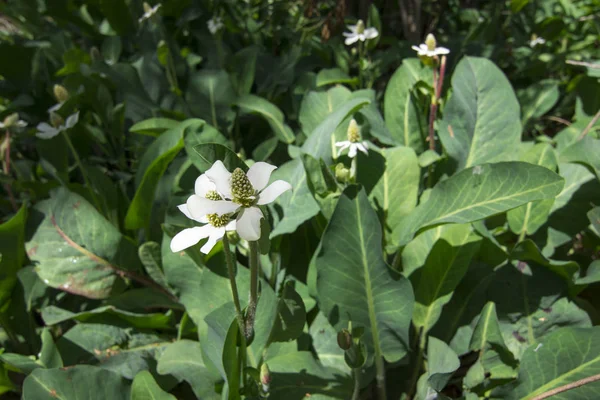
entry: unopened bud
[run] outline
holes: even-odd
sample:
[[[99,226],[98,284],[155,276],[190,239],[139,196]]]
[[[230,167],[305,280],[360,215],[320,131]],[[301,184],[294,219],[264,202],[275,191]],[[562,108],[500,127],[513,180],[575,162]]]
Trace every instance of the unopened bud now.
[[[364,22],[360,19],[359,19],[356,26],[357,31],[357,33],[362,34],[363,34],[365,30],[365,26]]]
[[[270,383],[272,378],[267,364],[263,363],[261,366],[260,375],[260,381],[264,392],[268,392]]]
[[[59,103],[62,103],[66,102],[69,98],[69,93],[65,87],[61,85],[57,84],[55,84],[53,89],[54,95],[56,99]]]
[[[340,182],[345,183],[343,182],[348,182],[350,178],[350,170],[343,165],[345,164],[339,163],[338,163],[335,168],[335,173],[336,179]]]
[[[352,344],[352,336],[348,329],[343,328],[339,333],[338,331],[337,338],[338,346],[343,350],[347,350],[351,348]]]
[[[428,34],[426,38],[425,43],[426,44],[429,51],[433,51],[436,49],[437,45],[436,39],[434,35],[432,34]]]
[[[63,124],[64,122],[64,120],[59,114],[52,112],[50,114],[50,121],[52,126],[56,128],[57,128]]]
[[[144,12],[146,13],[150,13],[152,11],[152,7],[146,2],[143,3]]]
[[[17,113],[13,113],[9,115],[4,119],[3,124],[5,128],[8,128],[16,124],[19,119],[19,114]]]
[[[96,46],[93,46],[90,50],[90,56],[93,62],[103,61],[102,60],[102,56],[99,50]]]
[[[350,142],[355,143],[359,142],[361,140],[360,129],[355,119],[352,119],[348,127],[347,132],[347,137]]]

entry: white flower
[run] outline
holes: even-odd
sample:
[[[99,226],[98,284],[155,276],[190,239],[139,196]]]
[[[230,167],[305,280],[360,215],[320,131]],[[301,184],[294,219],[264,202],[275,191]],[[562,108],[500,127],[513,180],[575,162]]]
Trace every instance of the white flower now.
[[[155,15],[161,6],[161,4],[160,3],[156,5],[152,8],[148,3],[144,2],[144,9],[145,13],[138,19],[139,23],[151,18],[151,17]]]
[[[368,154],[368,143],[365,141],[361,141],[361,137],[360,130],[356,121],[352,119],[349,124],[347,132],[347,136],[348,140],[344,141],[336,142],[335,145],[340,148],[338,152],[338,157],[345,149],[349,148],[348,156],[353,159],[357,154],[357,150],[361,150],[364,154]]]
[[[204,238],[208,238],[208,240],[201,249],[201,253],[208,254],[214,246],[226,233],[226,231],[232,231],[236,229],[236,221],[231,219],[227,214],[220,216],[213,214],[203,215],[200,217],[193,217],[189,211],[187,204],[182,204],[177,207],[185,216],[191,219],[204,224],[203,226],[185,229],[174,236],[169,246],[173,252],[179,252],[196,244]],[[216,191],[216,186],[204,173],[197,178],[195,185],[195,194],[191,196],[196,196],[207,201],[212,201],[206,197],[215,199],[220,197]],[[217,199],[214,203],[221,203]]]
[[[210,169],[204,174],[215,184],[217,193],[225,200],[215,201],[196,195],[191,196],[187,202],[187,207],[191,215],[195,218],[199,218],[204,215],[213,213],[218,216],[238,212],[236,219],[236,230],[241,238],[250,241],[257,241],[261,236],[260,221],[264,216],[258,206],[268,204],[272,202],[283,193],[291,189],[291,185],[284,181],[278,180],[267,186],[272,172],[276,167],[264,162],[258,162],[252,165],[246,174],[239,168],[230,173],[221,161],[216,161]]]
[[[216,16],[211,19],[207,21],[207,25],[210,32],[210,33],[214,35],[216,33],[223,27],[223,23],[221,18]]]
[[[359,40],[363,42],[367,40],[376,38],[379,34],[376,28],[372,27],[370,28],[366,28],[362,20],[359,20],[356,25],[348,25],[349,32],[344,32],[342,35],[346,37],[345,42],[346,45],[351,45]]]
[[[542,45],[546,43],[545,39],[541,37],[537,37],[532,40],[531,40],[529,44],[531,48],[533,48],[538,45]]]
[[[413,50],[417,51],[419,56],[430,57],[434,57],[436,56],[449,54],[450,50],[444,47],[438,47],[435,37],[431,34],[428,34],[425,43],[421,44],[418,46],[412,46]]]
[[[28,124],[24,121],[19,119],[19,115],[18,113],[14,113],[9,115],[1,122],[0,123],[0,129],[21,128],[26,127]]]
[[[79,111],[67,117],[65,124],[60,124],[56,123],[57,127],[55,127],[45,122],[37,125],[38,132],[36,134],[37,137],[43,139],[50,139],[56,136],[61,132],[71,128],[77,124],[79,117]],[[54,117],[50,119],[55,119]]]

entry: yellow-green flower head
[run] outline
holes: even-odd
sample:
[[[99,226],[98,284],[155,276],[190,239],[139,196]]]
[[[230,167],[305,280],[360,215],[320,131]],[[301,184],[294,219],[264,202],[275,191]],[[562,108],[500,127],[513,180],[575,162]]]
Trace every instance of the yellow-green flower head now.
[[[434,35],[430,33],[430,34],[427,35],[425,42],[426,45],[428,50],[431,51],[435,51],[435,50],[437,46],[437,42]]]
[[[356,32],[359,34],[363,34],[365,31],[365,25],[362,19],[359,19],[356,25]]]
[[[355,143],[359,142],[361,139],[360,129],[355,119],[352,119],[349,124],[347,131],[347,137],[349,142]]]
[[[418,46],[412,46],[413,50],[417,51],[418,55],[422,60],[428,58],[434,58],[438,56],[443,55],[449,54],[450,50],[444,47],[438,47],[436,39],[433,34],[428,34],[426,38],[425,43],[423,43]]]
[[[53,92],[55,97],[58,102],[62,104],[69,100],[70,95],[69,94],[68,90],[63,86],[59,84],[55,84],[53,88]]]
[[[357,123],[353,118],[348,126],[347,133],[347,139],[349,140],[337,142],[336,141],[335,145],[340,148],[338,153],[338,157],[345,149],[349,149],[348,156],[353,159],[357,154],[357,150],[361,151],[366,154],[368,154],[368,143],[365,141],[361,141],[362,139],[360,131],[360,128]]]
[[[12,113],[5,118],[3,122],[5,128],[11,127],[16,124],[19,120],[19,114],[17,113]]]

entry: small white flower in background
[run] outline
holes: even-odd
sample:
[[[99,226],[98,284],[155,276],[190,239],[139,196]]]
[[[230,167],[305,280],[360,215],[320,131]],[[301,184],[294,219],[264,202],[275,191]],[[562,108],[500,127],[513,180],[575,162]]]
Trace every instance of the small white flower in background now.
[[[338,153],[338,157],[345,149],[349,148],[348,156],[353,159],[357,154],[357,150],[361,150],[364,154],[368,154],[368,143],[365,141],[361,141],[361,137],[360,130],[356,121],[353,118],[350,122],[347,132],[347,136],[348,140],[344,141],[336,142],[335,145],[340,148]]]
[[[221,161],[216,161],[213,165],[205,174],[215,185],[216,191],[222,200],[194,195],[187,200],[187,209],[192,217],[196,219],[208,214],[214,214],[221,216],[237,212],[236,221],[236,230],[241,238],[248,241],[256,241],[261,237],[260,221],[264,216],[258,206],[268,204],[272,202],[283,193],[291,189],[291,185],[284,181],[278,180],[267,186],[272,172],[276,167],[264,162],[257,162],[250,167],[246,174],[239,168],[230,173]]]
[[[68,117],[65,122],[62,117],[55,113],[51,113],[51,121],[52,125],[45,122],[41,123],[37,125],[38,132],[36,134],[37,137],[43,139],[50,139],[56,136],[60,133],[75,126],[79,119],[79,112],[76,112]]]
[[[210,33],[214,35],[216,33],[223,27],[223,23],[221,18],[216,16],[211,19],[207,21],[207,26],[210,32]]]
[[[196,244],[204,238],[208,238],[208,240],[201,249],[201,253],[208,254],[214,246],[226,233],[226,231],[232,231],[236,229],[236,221],[231,218],[231,214],[227,213],[220,216],[215,213],[207,214],[197,217],[192,216],[188,209],[187,204],[182,204],[177,207],[185,216],[197,222],[204,224],[203,226],[185,229],[174,236],[169,246],[173,252],[179,252]],[[217,193],[215,185],[204,173],[197,178],[195,185],[195,196],[208,202],[213,202],[219,204],[222,200],[221,196]]]
[[[155,15],[161,6],[161,4],[160,3],[156,5],[152,8],[148,3],[144,2],[143,4],[144,10],[144,14],[138,20],[140,23],[148,19],[149,19]]]
[[[450,53],[450,50],[444,47],[437,47],[437,42],[433,34],[428,34],[425,43],[421,44],[418,46],[412,46],[413,50],[417,51],[419,56],[428,57],[433,57],[441,55],[445,55]]]
[[[346,37],[345,42],[346,45],[351,45],[359,40],[363,42],[367,40],[376,38],[380,34],[375,27],[365,28],[364,22],[360,19],[356,25],[348,25],[349,32],[344,32],[342,35]]]
[[[0,129],[21,128],[26,127],[28,124],[24,121],[19,119],[19,114],[17,113],[13,113],[9,115],[0,123]]]
[[[542,45],[546,43],[545,39],[541,37],[535,37],[535,38],[531,40],[529,44],[531,48],[533,48],[538,45]]]

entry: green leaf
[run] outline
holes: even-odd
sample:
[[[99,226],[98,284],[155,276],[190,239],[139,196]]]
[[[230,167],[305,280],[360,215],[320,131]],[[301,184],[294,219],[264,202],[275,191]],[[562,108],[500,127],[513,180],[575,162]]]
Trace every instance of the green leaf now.
[[[442,312],[442,308],[450,299],[467,270],[471,260],[479,248],[480,242],[478,236],[472,233],[471,225],[464,225],[453,225],[448,228],[443,237],[435,243],[428,256],[424,266],[411,275],[410,279],[414,287],[415,301],[413,316],[413,322],[416,327],[423,328],[423,334],[427,333],[438,320]]]
[[[113,29],[120,35],[124,36],[135,31],[134,21],[129,9],[128,4],[125,0],[98,0],[98,4],[102,13],[103,13]]]
[[[248,166],[238,157],[236,153],[229,148],[220,144],[214,143],[204,143],[193,147],[199,158],[195,161],[195,165],[203,172],[207,170],[218,160],[222,161],[225,167],[232,173],[236,168],[240,168],[244,171],[248,171]]]
[[[512,160],[521,135],[520,113],[518,101],[508,80],[498,67],[492,61],[483,58],[465,57],[459,62],[452,76],[452,94],[444,110],[444,117],[439,126],[439,135],[444,148],[457,165],[458,170],[485,163]]]
[[[213,376],[206,367],[203,361],[203,355],[199,343],[188,340],[181,340],[168,345],[158,359],[157,372],[163,375],[169,374],[175,377],[179,381],[185,381],[191,386],[194,393],[198,398],[210,400],[215,400],[222,399],[220,395],[215,393],[214,386],[217,381],[220,377]]]
[[[304,326],[306,322],[306,311],[301,297],[294,289],[293,282],[287,282],[284,286],[282,294],[279,300],[274,318],[274,324],[270,336],[269,342],[283,342],[293,340],[297,338],[302,334]]]
[[[48,328],[44,328],[41,335],[42,344],[42,348],[39,357],[39,361],[47,368],[58,368],[63,367],[63,362],[59,352],[54,342],[54,340],[50,331]]]
[[[227,399],[234,400],[241,400],[239,389],[240,387],[240,370],[239,357],[241,357],[242,348],[238,349],[237,344],[241,333],[239,329],[239,325],[235,317],[231,322],[224,341],[222,355],[222,361],[225,372],[229,395]]]
[[[408,333],[413,305],[413,294],[408,280],[391,270],[384,260],[381,249],[382,243],[381,226],[375,213],[370,205],[364,190],[359,190],[355,187],[349,187],[342,194],[335,211],[322,238],[320,251],[316,257],[318,298],[320,308],[337,330],[347,327],[348,321],[352,321],[354,327],[365,327],[364,340],[370,355],[383,356],[391,363],[400,359],[407,353]]]
[[[590,169],[594,174],[595,172],[597,178],[600,179],[600,159],[597,154],[600,154],[600,139],[595,139],[587,135],[582,139],[575,142],[560,152],[560,162],[566,162],[579,163],[584,165]]]
[[[333,68],[329,69],[323,69],[318,72],[316,79],[316,87],[320,87],[332,84],[348,84],[353,85],[358,83],[358,79],[350,77],[347,73],[338,68]]]
[[[300,106],[299,115],[299,121],[303,131],[308,137],[316,128],[321,123],[342,104],[351,96],[352,92],[343,86],[336,86],[324,92],[309,91],[303,98]]]
[[[256,65],[258,55],[260,50],[260,46],[250,46],[239,51],[231,57],[232,61],[228,64],[234,69],[230,72],[230,77],[232,84],[235,88],[238,95],[244,95],[249,94],[255,79]]]
[[[0,279],[0,309],[2,309],[5,303],[10,298],[14,286],[17,281],[17,273],[23,264],[25,257],[24,245],[25,235],[25,225],[27,217],[27,208],[24,204],[15,215],[8,221],[0,225],[0,275],[3,279]]]
[[[529,347],[521,360],[519,376],[517,381],[506,394],[506,399],[532,399],[536,396],[556,388],[600,373],[600,326],[586,329],[568,328],[562,328],[542,339],[538,345]],[[596,381],[554,396],[555,399],[596,399],[600,394],[600,381]]]
[[[384,237],[388,254],[397,249],[397,240],[403,219],[416,207],[420,180],[420,170],[415,151],[405,146],[382,150],[382,154],[385,159],[385,169],[373,188],[369,196],[378,211],[383,217],[385,230]],[[359,161],[358,176],[358,182],[366,182],[374,180],[373,174],[362,166]],[[363,178],[363,171],[366,171]]]
[[[600,236],[600,207],[596,207],[589,211],[588,211],[587,215],[593,228],[598,236]]]
[[[534,233],[547,221],[551,208],[554,203],[554,199],[545,200],[528,203],[525,205],[508,211],[507,218],[510,229],[516,234],[525,235]],[[556,154],[552,146],[547,143],[538,143],[525,154],[521,159],[521,161],[545,167],[552,171],[556,170],[558,161]]]
[[[120,276],[134,276],[134,270],[139,269],[135,247],[131,241],[125,237],[109,222],[102,217],[85,199],[63,188],[59,188],[51,194],[51,199],[39,203],[35,207],[35,219],[43,219],[26,245],[30,260],[36,264],[36,270],[41,279],[49,286],[93,299],[102,299],[119,292],[125,287]]]
[[[141,371],[134,378],[131,388],[131,400],[177,400],[174,396],[162,390],[160,386],[158,385],[149,371]]]
[[[237,98],[235,104],[244,111],[259,114],[268,122],[275,135],[284,143],[292,143],[295,138],[294,134],[290,127],[286,124],[284,115],[279,108],[267,100],[255,95],[248,94]]]
[[[160,245],[155,242],[147,242],[138,247],[138,255],[144,267],[150,278],[168,291],[170,291],[169,287],[163,272]]]
[[[235,117],[235,113],[230,106],[235,102],[236,96],[235,92],[232,86],[227,72],[220,70],[205,70],[207,69],[191,74],[188,91],[186,95],[186,100],[191,110],[194,115],[207,121],[218,130],[226,130],[232,122]]]
[[[460,362],[457,355],[454,352],[446,343],[432,336],[429,337],[427,352],[428,358],[428,383],[433,389],[439,392],[446,386],[452,375],[460,366]]]
[[[559,194],[564,184],[564,180],[560,176],[546,168],[521,162],[509,162],[505,163],[485,164],[464,170],[448,179],[437,184],[432,190],[428,200],[417,207],[403,222],[399,240],[400,246],[408,243],[416,232],[420,229],[444,223],[464,223],[476,221],[517,207],[532,201],[552,198]]]
[[[145,120],[141,121],[133,125],[129,130],[132,132],[156,137],[166,131],[176,128],[181,122],[171,119],[165,118],[152,118]]]
[[[112,306],[104,306],[89,310],[76,313],[52,305],[46,307],[41,310],[41,315],[46,325],[55,325],[65,321],[75,320],[82,322],[98,322],[104,319],[111,322],[117,319],[124,321],[133,326],[138,328],[151,329],[172,329],[173,325],[171,323],[172,318],[168,315],[158,313],[140,314],[116,309]]]
[[[405,59],[400,67],[395,71],[387,85],[384,100],[384,109],[385,121],[388,128],[395,143],[408,147],[412,147],[418,154],[425,149],[425,139],[427,128],[427,121],[425,118],[425,112],[420,105],[414,91],[415,84],[420,80],[425,70],[419,59]]]
[[[183,138],[186,130],[198,129],[205,122],[200,120],[192,119],[179,124],[175,127],[165,132],[154,141],[148,148],[142,157],[138,171],[136,174],[136,181],[137,187],[135,195],[128,209],[125,219],[125,225],[127,229],[132,229],[147,228],[150,221],[154,196],[160,179],[163,175],[171,162],[184,146]]]
[[[347,365],[344,359],[344,351],[339,346],[337,340],[337,332],[327,319],[323,313],[319,312],[310,326],[309,332],[312,338],[312,343],[320,362],[323,366],[335,368],[347,375],[351,375],[351,370]]]
[[[574,278],[579,271],[579,265],[574,261],[563,261],[551,260],[545,257],[532,240],[527,239],[518,243],[512,250],[509,258],[518,260],[532,262],[545,267],[564,279],[566,283],[571,283]]]
[[[95,366],[81,365],[66,369],[43,369],[39,368],[32,372],[24,381],[22,399],[27,400],[50,399],[75,399],[104,400],[108,399],[129,400],[130,385],[124,378],[113,372]]]
[[[522,109],[522,125],[525,127],[530,120],[539,118],[552,109],[559,99],[559,94],[558,81],[548,79],[539,81],[528,87],[519,94],[519,99]]]
[[[326,400],[333,399],[347,399],[351,397],[352,391],[352,380],[347,376],[340,375],[337,369],[324,367],[315,360],[310,352],[302,351],[271,358],[268,363],[272,378],[269,393],[274,399],[302,399],[308,397]]]

